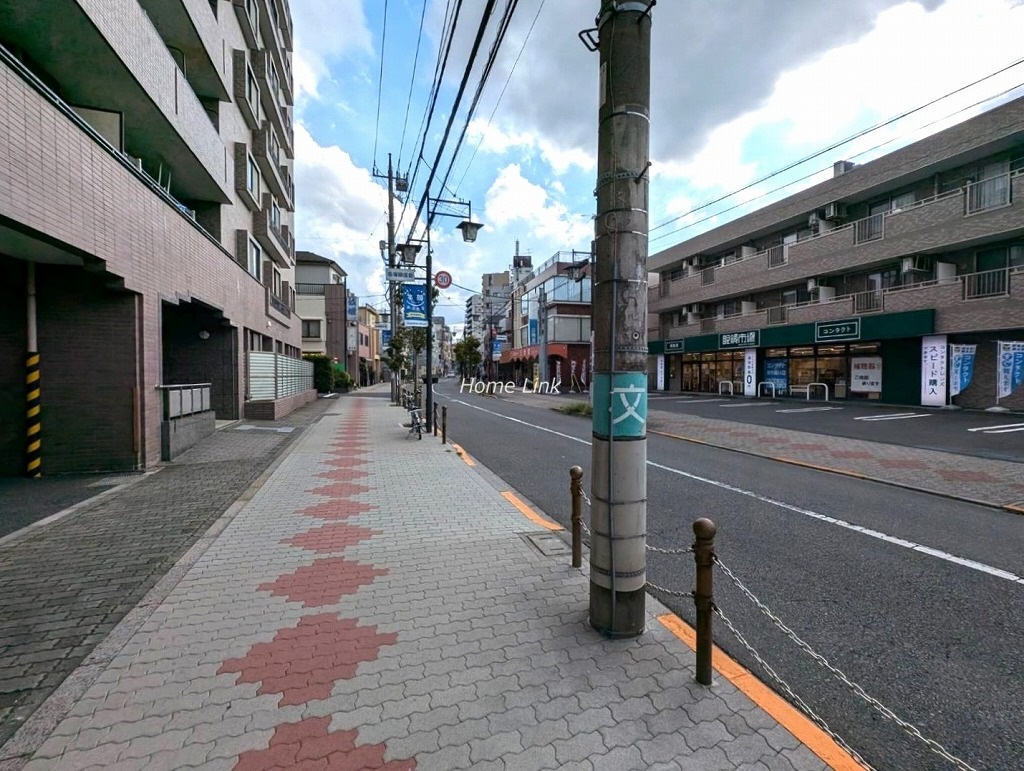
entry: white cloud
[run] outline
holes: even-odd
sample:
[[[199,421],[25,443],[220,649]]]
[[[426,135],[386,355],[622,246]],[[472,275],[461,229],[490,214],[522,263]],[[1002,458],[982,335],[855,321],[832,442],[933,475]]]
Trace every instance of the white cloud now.
[[[331,77],[331,66],[336,59],[349,55],[372,56],[374,52],[371,35],[364,12],[362,0],[300,0],[291,6],[296,40],[293,55],[293,71],[297,98],[306,97],[319,98],[321,80]]]
[[[487,220],[502,228],[521,223],[528,234],[540,240],[560,244],[556,249],[567,249],[591,241],[593,229],[588,218],[572,214],[564,203],[552,200],[544,188],[527,180],[522,174],[519,164],[510,164],[499,172],[486,197],[485,215]]]

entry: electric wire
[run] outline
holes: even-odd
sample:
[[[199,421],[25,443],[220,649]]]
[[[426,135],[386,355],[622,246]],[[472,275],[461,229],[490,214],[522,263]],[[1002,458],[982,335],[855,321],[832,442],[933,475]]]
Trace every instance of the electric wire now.
[[[895,116],[866,128],[813,153],[759,178],[727,194],[700,205],[686,212],[650,228],[649,232],[656,231],[695,213],[753,187],[848,143],[867,134],[889,125],[970,88],[1023,63],[1024,57],[1009,64],[972,82]]]
[[[726,213],[748,205],[754,202],[775,194],[830,170],[832,166],[825,166],[812,172],[738,203],[717,211],[704,217],[650,239],[650,244],[718,217]],[[1024,86],[1023,81],[999,93],[987,97],[913,129],[910,134],[918,132],[987,103],[1001,98]],[[907,133],[891,138],[850,156],[849,161],[872,153],[888,145],[906,138]]]
[[[453,124],[466,89],[467,84],[489,20],[492,14],[496,0],[487,0],[478,30],[475,37],[468,61],[457,92],[453,106],[437,151],[432,169],[424,186],[424,191],[417,208],[415,218],[410,232],[414,231],[421,215],[428,202],[430,188],[434,178],[436,168],[444,152]],[[428,230],[432,220],[432,213],[428,212],[427,223]]]
[[[373,154],[372,156],[374,168],[376,168],[376,155],[377,151],[380,126],[380,113],[382,98],[383,75],[386,45],[387,22],[388,0],[385,0],[384,7],[381,40],[380,63],[378,82],[378,90],[377,99]]]
[[[427,4],[425,0],[422,4],[416,46],[411,70],[409,92],[407,100],[399,151],[396,165],[400,170],[402,157],[408,124],[416,74],[416,70],[423,36],[425,13]]]
[[[539,17],[544,7],[546,0],[541,0],[540,4],[518,53],[512,65],[492,110],[472,154],[467,162],[466,167],[456,186],[456,190],[460,189],[483,142],[483,134],[491,124],[518,64],[525,50]]]

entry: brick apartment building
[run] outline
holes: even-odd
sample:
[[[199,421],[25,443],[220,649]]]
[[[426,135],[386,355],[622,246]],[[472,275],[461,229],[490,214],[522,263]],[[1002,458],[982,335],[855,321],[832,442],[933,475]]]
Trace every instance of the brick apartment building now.
[[[649,308],[657,326],[648,335],[660,387],[670,390],[792,395],[842,399],[985,408],[996,405],[998,341],[1024,341],[1024,99],[1017,99],[866,164],[835,163],[833,178],[651,256],[648,268],[658,275],[649,292]],[[966,350],[952,346],[974,346],[973,375],[960,393],[956,371]],[[1024,409],[1024,388],[999,403],[1001,407]]]
[[[0,0],[0,289],[0,475],[22,473],[26,454],[26,356],[35,327],[40,360],[42,460],[44,473],[143,468],[160,461],[180,432],[191,435],[219,419],[278,416],[310,398],[301,375],[285,388],[276,376],[290,367],[301,374],[300,339],[291,281],[294,259],[292,24],[287,0],[50,0],[40,3]],[[210,384],[200,392],[169,388],[177,384]]]

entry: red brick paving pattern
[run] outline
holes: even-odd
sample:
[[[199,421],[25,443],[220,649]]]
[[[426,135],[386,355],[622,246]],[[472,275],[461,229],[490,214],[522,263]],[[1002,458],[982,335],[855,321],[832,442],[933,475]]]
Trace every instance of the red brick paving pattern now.
[[[790,443],[786,449],[793,450],[818,451],[822,451],[828,449],[825,445],[814,443]]]
[[[293,545],[307,550],[319,553],[338,551],[355,544],[380,533],[380,531],[343,523],[331,523],[315,528],[282,541],[281,543]]]
[[[217,674],[239,673],[238,683],[260,683],[258,694],[282,694],[279,706],[300,705],[314,699],[321,700],[329,698],[335,682],[353,677],[360,663],[375,660],[382,646],[395,644],[396,633],[378,633],[376,626],[358,626],[355,619],[339,619],[336,615],[327,613],[304,617],[293,627],[279,630],[271,642],[254,644],[243,658],[226,659]]]
[[[942,469],[937,471],[940,476],[949,481],[960,482],[1002,482],[1003,480],[993,476],[983,471],[960,470],[954,469]]]
[[[872,453],[868,452],[851,450],[829,450],[830,454],[837,458],[854,459],[870,459],[875,457]]]
[[[353,594],[360,588],[373,582],[377,576],[387,575],[389,570],[366,565],[340,557],[315,560],[311,565],[300,567],[292,573],[283,575],[272,582],[261,584],[257,589],[270,592],[276,596],[286,596],[289,601],[301,602],[304,607],[315,607],[337,603],[342,596]]]
[[[298,514],[330,520],[344,519],[371,511],[376,510],[376,506],[363,502],[335,499],[300,510]]]
[[[277,727],[267,750],[246,751],[239,758],[234,771],[274,771],[281,770],[352,771],[369,770],[392,771],[410,771],[416,768],[415,760],[400,760],[384,761],[385,746],[381,744],[355,746],[357,735],[356,730],[346,730],[329,733],[330,717],[307,719],[297,723],[284,724]]]
[[[313,494],[331,497],[346,497],[367,492],[372,489],[368,486],[353,482],[336,482],[336,483],[319,487],[308,491]]]
[[[930,468],[929,464],[917,460],[907,459],[878,459],[876,462],[882,467],[890,469],[898,469],[925,470]]]

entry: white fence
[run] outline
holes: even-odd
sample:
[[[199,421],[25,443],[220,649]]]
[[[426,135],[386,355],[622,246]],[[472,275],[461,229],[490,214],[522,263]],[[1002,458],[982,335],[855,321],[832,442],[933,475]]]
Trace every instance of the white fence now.
[[[249,352],[249,376],[248,391],[250,400],[268,400],[279,399],[313,389],[313,362],[268,352]]]

